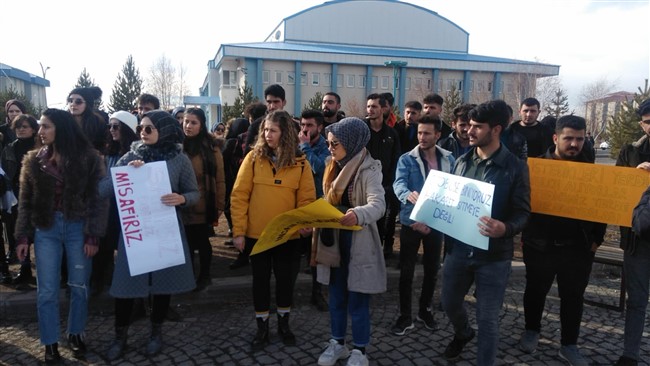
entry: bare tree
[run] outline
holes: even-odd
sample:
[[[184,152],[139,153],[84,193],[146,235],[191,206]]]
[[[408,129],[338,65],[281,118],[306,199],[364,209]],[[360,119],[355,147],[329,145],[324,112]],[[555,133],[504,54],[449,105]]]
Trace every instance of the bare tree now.
[[[176,70],[172,64],[170,59],[163,54],[160,58],[155,61],[150,70],[150,74],[147,84],[149,93],[157,96],[160,100],[162,109],[169,109],[173,108],[172,99],[176,95],[175,90],[177,89]]]
[[[176,101],[176,105],[182,105],[184,97],[190,93],[188,85],[186,78],[186,73],[187,69],[180,63],[178,71],[178,81],[177,86],[178,100]]]
[[[582,89],[581,88],[580,99],[581,108],[585,109],[584,108],[587,103],[594,100],[602,98],[606,95],[611,93],[615,91],[618,86],[618,80],[611,81],[605,76],[603,76],[591,83],[584,85]]]
[[[558,76],[552,76],[550,77],[539,78],[537,81],[535,97],[539,100],[543,108],[543,115],[540,116],[540,119],[549,113],[544,107],[554,104],[551,102],[555,99],[557,90],[565,90],[562,84],[562,79]]]

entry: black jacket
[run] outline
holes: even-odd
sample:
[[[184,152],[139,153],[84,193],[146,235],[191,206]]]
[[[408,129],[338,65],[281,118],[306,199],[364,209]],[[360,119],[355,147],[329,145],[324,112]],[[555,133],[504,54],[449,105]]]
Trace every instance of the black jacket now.
[[[454,157],[454,158],[458,159],[464,153],[461,151],[461,147],[456,137],[456,132],[454,131],[444,138],[440,138],[437,143],[437,145],[446,150],[450,151]]]
[[[632,225],[632,229],[636,236],[637,240],[642,240],[647,246],[650,241],[650,186],[643,194],[639,202],[635,208],[633,212]]]
[[[394,181],[397,164],[398,160],[401,155],[401,149],[399,141],[399,137],[395,129],[389,126],[384,123],[381,130],[377,132],[370,127],[370,123],[366,121],[371,135],[370,139],[366,147],[373,158],[380,161],[382,165],[382,175],[383,173],[382,185],[386,191],[392,192],[392,185]]]
[[[605,223],[598,223],[582,220],[536,213],[532,213],[529,222],[522,234],[522,241],[524,246],[528,246],[536,249],[540,251],[545,251],[552,245],[563,245],[580,246],[584,248],[586,252],[590,251],[592,243],[602,244],[607,226]],[[554,159],[553,153],[556,145],[552,145],[540,158],[545,159]],[[576,162],[593,163],[589,158],[589,154],[582,153],[576,158]]]
[[[504,222],[506,229],[505,235],[500,238],[490,238],[489,243],[489,250],[474,249],[474,257],[494,261],[512,259],[514,251],[513,237],[524,229],[530,215],[530,188],[529,173],[527,164],[513,155],[502,143],[500,148],[490,157],[481,179],[479,180],[495,185],[491,217]],[[458,158],[452,171],[453,174],[464,176],[468,166],[468,162],[473,158],[476,147],[469,150],[470,151]],[[446,235],[445,240],[449,250],[453,251],[453,245],[468,245]],[[466,228],[470,230],[479,230],[476,228]]]

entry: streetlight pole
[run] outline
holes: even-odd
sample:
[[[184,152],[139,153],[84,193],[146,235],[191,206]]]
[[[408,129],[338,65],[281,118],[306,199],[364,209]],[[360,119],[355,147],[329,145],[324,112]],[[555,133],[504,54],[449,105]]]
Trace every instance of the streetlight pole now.
[[[385,66],[389,66],[393,68],[393,95],[395,99],[395,101],[394,105],[400,106],[399,98],[397,97],[396,90],[397,83],[398,77],[398,72],[400,68],[407,66],[407,62],[403,61],[391,60],[392,61],[388,61],[384,62]]]
[[[43,79],[46,79],[46,74],[47,70],[51,69],[50,68],[49,66],[45,67],[43,65],[40,61],[39,63],[42,71]]]

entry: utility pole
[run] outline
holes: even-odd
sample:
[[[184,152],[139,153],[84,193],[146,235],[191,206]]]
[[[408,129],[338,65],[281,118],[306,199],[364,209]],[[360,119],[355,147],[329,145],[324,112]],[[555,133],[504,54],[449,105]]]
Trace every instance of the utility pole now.
[[[40,61],[39,63],[42,71],[43,79],[46,79],[46,76],[47,70],[51,69],[50,68],[49,66],[45,67],[43,65]]]

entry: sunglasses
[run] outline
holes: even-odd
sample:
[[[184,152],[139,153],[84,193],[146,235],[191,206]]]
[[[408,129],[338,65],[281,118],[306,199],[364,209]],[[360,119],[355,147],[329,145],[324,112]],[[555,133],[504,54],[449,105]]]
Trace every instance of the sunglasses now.
[[[85,101],[83,99],[79,98],[68,98],[67,101],[68,104],[80,105],[85,103]]]
[[[109,123],[108,126],[109,130],[119,130],[119,123]]]
[[[340,144],[342,142],[338,141],[327,141],[327,140],[325,141],[328,148],[336,149]]]
[[[141,126],[137,126],[136,131],[138,134],[142,132],[146,133],[147,135],[151,134],[154,130],[156,130],[155,126],[150,125],[144,126],[144,127],[140,125]]]

